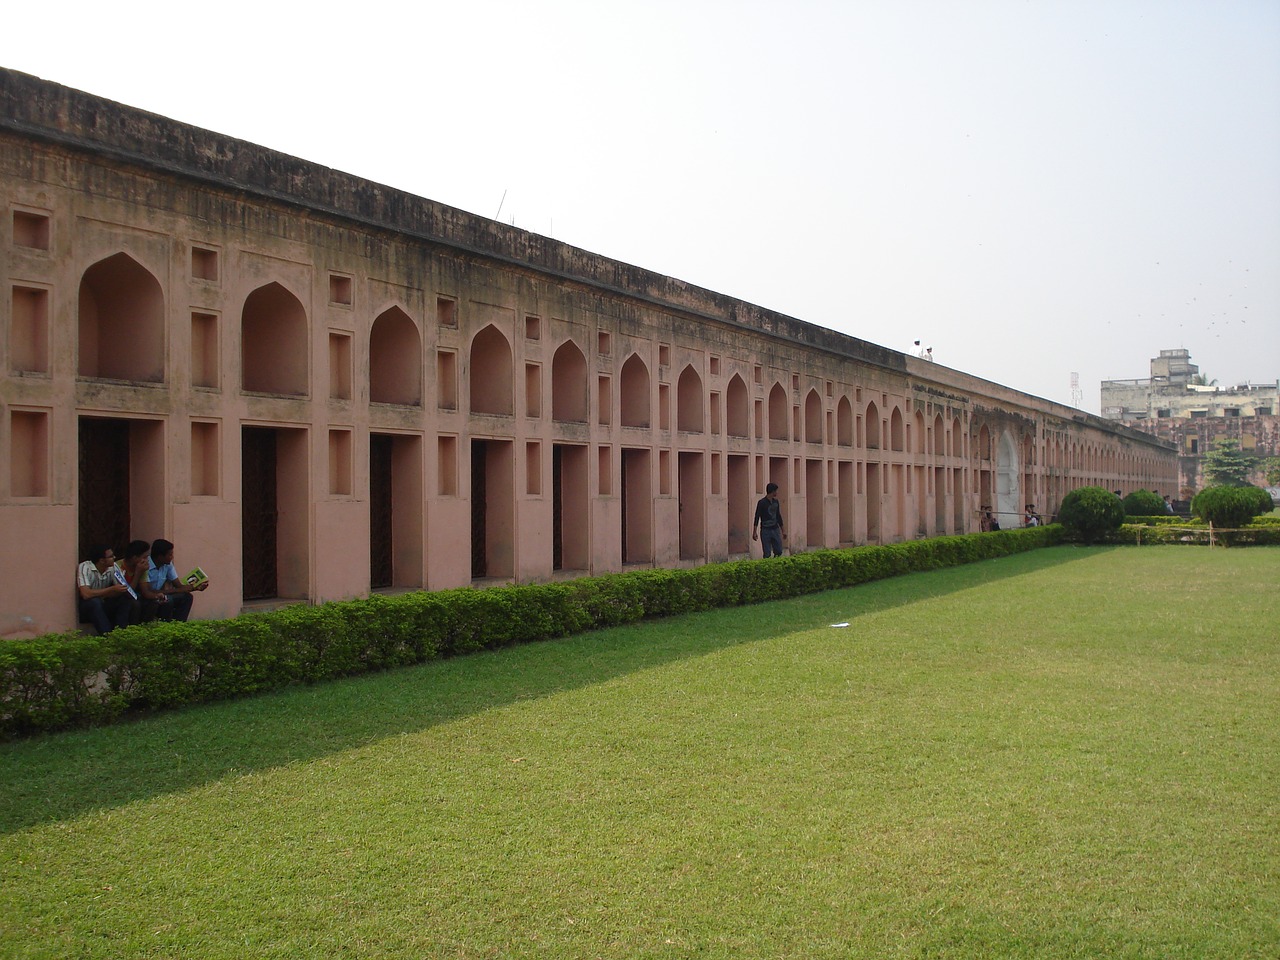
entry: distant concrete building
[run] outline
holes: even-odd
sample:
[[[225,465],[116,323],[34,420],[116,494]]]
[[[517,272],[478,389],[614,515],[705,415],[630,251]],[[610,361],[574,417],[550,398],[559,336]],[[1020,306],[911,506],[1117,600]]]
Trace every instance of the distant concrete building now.
[[[1280,383],[1232,385],[1204,384],[1186,349],[1161,350],[1159,356],[1151,360],[1151,375],[1149,379],[1103,381],[1101,385],[1101,407],[1103,418],[1118,420],[1176,444],[1179,457],[1179,499],[1190,499],[1202,486],[1201,459],[1218,441],[1229,438],[1239,441],[1242,451],[1257,458],[1257,467],[1249,478],[1254,484],[1264,485],[1264,460],[1280,455]]]
[[[1160,350],[1159,356],[1151,360],[1151,377],[1146,379],[1102,381],[1101,386],[1101,409],[1103,417],[1130,423],[1150,419],[1273,416],[1280,408],[1277,383],[1255,384],[1247,383],[1231,386],[1201,383],[1197,365],[1191,363],[1189,351],[1185,349]]]

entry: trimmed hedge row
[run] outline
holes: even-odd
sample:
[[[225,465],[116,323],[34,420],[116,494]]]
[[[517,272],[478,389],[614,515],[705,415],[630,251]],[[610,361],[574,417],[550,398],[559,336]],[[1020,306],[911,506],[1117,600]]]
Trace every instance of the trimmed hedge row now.
[[[1196,545],[1206,545],[1210,543],[1211,531],[1206,524],[1188,524],[1177,527],[1162,525],[1127,524],[1122,525],[1106,542],[1133,545],[1179,544]],[[1214,542],[1225,546],[1280,545],[1280,524],[1254,524],[1247,527],[1212,531]]]
[[[1206,521],[1196,518],[1190,518],[1168,515],[1157,515],[1155,516],[1131,516],[1124,521],[1128,524],[1154,526],[1171,525],[1189,527],[1201,527],[1207,530],[1208,526]],[[1254,517],[1243,526],[1251,527],[1280,525],[1280,516],[1264,515]]]
[[[911,541],[892,545],[818,551],[764,561],[745,560],[677,570],[655,569],[554,583],[413,593],[312,606],[301,604],[271,612],[218,621],[159,622],[117,630],[99,638],[70,633],[0,643],[0,736],[8,738],[44,730],[109,723],[126,715],[233,698],[309,683],[671,615],[771,601],[919,571],[954,566],[1059,543],[1061,527],[1050,526]]]

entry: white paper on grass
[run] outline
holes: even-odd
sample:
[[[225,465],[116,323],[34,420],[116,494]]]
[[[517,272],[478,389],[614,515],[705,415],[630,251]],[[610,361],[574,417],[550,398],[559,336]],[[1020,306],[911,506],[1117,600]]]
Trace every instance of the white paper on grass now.
[[[831,627],[836,628],[841,628],[850,626],[850,622],[842,622],[836,623],[830,625]]]

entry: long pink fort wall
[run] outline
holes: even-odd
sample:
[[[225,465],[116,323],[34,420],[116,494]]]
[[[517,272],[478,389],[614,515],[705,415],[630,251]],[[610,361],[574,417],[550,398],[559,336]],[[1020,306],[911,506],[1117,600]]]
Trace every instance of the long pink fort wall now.
[[[179,567],[202,565],[213,583],[196,601],[195,617],[227,617],[256,606],[365,596],[374,590],[428,589],[598,574],[636,566],[684,566],[760,554],[750,539],[751,513],[767,482],[779,482],[791,551],[973,531],[987,503],[1016,525],[1026,501],[1050,516],[1067,490],[1085,484],[1173,491],[1178,467],[1170,444],[1049,401],[368,181],[11,71],[0,70],[0,189],[2,193],[0,387],[0,637],[73,627],[74,566],[89,543],[165,538],[175,541]]]

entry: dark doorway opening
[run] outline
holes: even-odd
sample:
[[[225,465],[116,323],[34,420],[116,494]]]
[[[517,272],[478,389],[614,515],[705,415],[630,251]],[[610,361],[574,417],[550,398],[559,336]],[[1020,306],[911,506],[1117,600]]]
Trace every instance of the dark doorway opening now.
[[[563,505],[563,446],[553,444],[552,461],[553,560],[553,570],[562,570],[564,566]]]
[[[487,460],[487,442],[482,440],[474,440],[471,447],[471,575],[473,579],[485,577],[487,572],[486,528]]]
[[[644,563],[653,561],[653,508],[651,466],[651,451],[640,448],[623,448],[621,478],[622,514],[621,528],[622,536],[622,558],[624,563]]]
[[[393,547],[394,525],[392,477],[393,449],[393,437],[385,434],[370,434],[370,589],[390,588],[394,582],[394,551]]]
[[[278,597],[277,559],[278,555],[278,536],[277,437],[275,429],[246,427],[242,431],[242,588],[244,601]]]
[[[472,440],[471,465],[472,579],[512,577],[515,571],[514,510],[514,445],[511,440]]]
[[[78,512],[79,530],[78,559],[84,559],[90,547],[96,544],[109,544],[118,556],[123,556],[124,548],[131,538],[130,489],[130,430],[128,421],[113,419],[81,418],[79,422],[79,439],[78,472],[79,481]]]
[[[588,487],[589,471],[588,448],[583,445],[553,444],[553,561],[555,570],[587,570],[590,562],[589,513]]]

